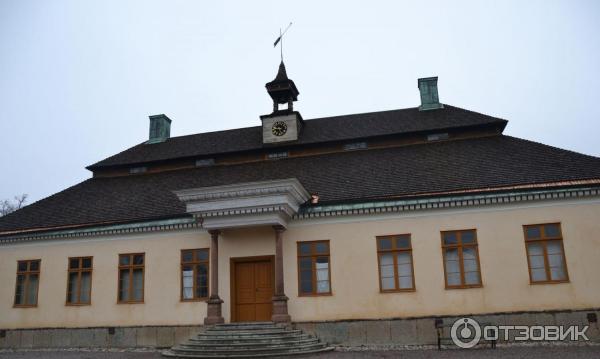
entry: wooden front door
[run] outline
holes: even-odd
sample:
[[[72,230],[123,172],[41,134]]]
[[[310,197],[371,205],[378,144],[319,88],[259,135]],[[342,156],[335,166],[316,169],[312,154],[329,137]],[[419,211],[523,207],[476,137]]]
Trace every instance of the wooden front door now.
[[[251,321],[270,321],[272,313],[272,298],[274,294],[274,271],[272,258],[267,257],[259,260],[254,260],[250,258],[246,259],[233,260],[233,270],[234,276],[232,292],[234,293],[232,321],[242,322]]]

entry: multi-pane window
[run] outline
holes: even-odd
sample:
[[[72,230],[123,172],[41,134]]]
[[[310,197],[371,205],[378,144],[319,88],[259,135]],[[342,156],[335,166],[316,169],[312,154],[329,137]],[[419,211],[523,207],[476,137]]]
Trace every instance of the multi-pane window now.
[[[181,300],[185,301],[188,300],[207,299],[208,293],[209,249],[193,249],[189,250],[181,250],[181,281],[182,285]]]
[[[568,275],[564,253],[561,226],[557,223],[552,224],[532,225],[524,226],[525,237],[530,277],[531,283],[551,283],[564,282],[568,281]]]
[[[411,236],[409,234],[391,236],[377,237],[377,243],[380,283],[381,292],[402,291],[414,290],[413,264],[412,257]]]
[[[72,258],[69,258],[67,292],[66,303],[69,305],[83,305],[90,304],[91,300],[92,267],[92,257],[76,257]]]
[[[462,288],[479,287],[482,285],[479,261],[477,239],[475,230],[461,230],[459,231],[448,231],[442,232],[442,247],[444,260],[444,264],[446,288]]]
[[[330,273],[330,254],[329,241],[313,241],[309,242],[297,242],[298,254],[299,290],[299,295],[326,295],[331,294]]]
[[[30,307],[37,306],[38,291],[40,271],[40,259],[34,260],[26,260],[18,261],[17,269],[16,286],[14,304],[15,307]]]
[[[145,255],[142,253],[137,253],[135,254],[123,254],[119,255],[119,288],[118,299],[119,303],[141,303],[144,299],[144,275]]]

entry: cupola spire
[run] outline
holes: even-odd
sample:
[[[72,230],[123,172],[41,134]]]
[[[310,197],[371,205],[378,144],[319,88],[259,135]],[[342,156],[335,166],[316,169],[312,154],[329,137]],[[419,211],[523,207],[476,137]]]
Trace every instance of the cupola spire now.
[[[266,89],[273,101],[273,113],[278,112],[279,110],[279,104],[283,104],[287,103],[288,107],[287,111],[293,111],[293,102],[297,101],[297,99],[299,92],[296,86],[292,80],[288,78],[285,66],[285,64],[281,61],[278,72],[274,80],[266,84]]]

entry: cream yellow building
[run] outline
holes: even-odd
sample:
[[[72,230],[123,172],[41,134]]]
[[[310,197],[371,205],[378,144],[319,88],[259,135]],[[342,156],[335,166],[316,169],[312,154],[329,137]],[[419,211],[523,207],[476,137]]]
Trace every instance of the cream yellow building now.
[[[600,306],[600,236],[600,159],[503,135],[507,121],[438,103],[437,78],[419,79],[422,106],[408,109],[307,120],[291,108],[299,93],[281,65],[277,78],[266,86],[274,102],[274,113],[260,117],[264,126],[170,138],[170,119],[163,115],[151,116],[150,140],[88,167],[94,174],[90,179],[0,219],[0,345],[9,347],[54,346],[170,346],[207,324],[256,321],[290,322],[335,344],[428,344],[434,342],[436,320],[468,315],[500,323],[537,324],[543,323],[589,325],[591,339],[598,339],[597,317]],[[288,109],[280,110],[278,105],[288,103]]]

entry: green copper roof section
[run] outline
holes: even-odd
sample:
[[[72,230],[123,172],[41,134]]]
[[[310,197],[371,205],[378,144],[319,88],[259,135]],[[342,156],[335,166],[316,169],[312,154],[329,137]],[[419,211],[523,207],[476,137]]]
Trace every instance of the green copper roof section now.
[[[163,142],[170,138],[170,132],[171,120],[164,114],[149,116],[150,122],[149,135],[149,139],[145,144],[150,144]]]
[[[438,77],[437,77],[419,78],[418,81],[418,87],[420,92],[421,104],[419,107],[419,111],[424,111],[429,110],[440,109],[444,107],[439,101],[438,87],[437,85]]]

